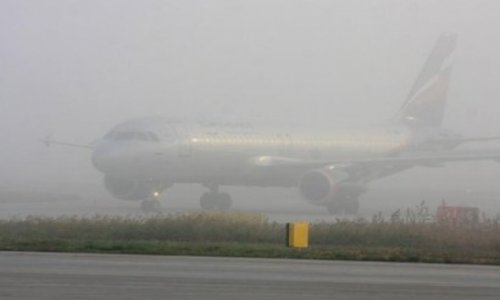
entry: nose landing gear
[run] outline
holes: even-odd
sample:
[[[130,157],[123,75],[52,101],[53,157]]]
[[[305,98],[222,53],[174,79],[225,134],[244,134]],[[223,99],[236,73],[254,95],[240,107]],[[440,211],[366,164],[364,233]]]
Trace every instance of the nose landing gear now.
[[[161,193],[157,192],[153,192],[150,196],[149,198],[145,199],[141,202],[141,209],[142,209],[144,213],[159,213],[161,209],[161,204],[159,198]]]
[[[213,186],[215,187],[210,187],[210,191],[203,194],[200,199],[200,205],[203,210],[207,210],[228,211],[232,205],[232,201],[231,196],[227,193],[220,193],[218,190],[218,186]]]

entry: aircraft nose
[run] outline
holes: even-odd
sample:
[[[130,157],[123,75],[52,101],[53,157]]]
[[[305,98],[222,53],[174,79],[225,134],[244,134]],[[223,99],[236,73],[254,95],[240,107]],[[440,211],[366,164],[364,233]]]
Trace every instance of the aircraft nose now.
[[[104,173],[108,166],[110,158],[109,152],[110,151],[105,149],[101,146],[98,146],[94,151],[91,158],[92,162],[92,163],[96,169]]]
[[[128,164],[132,161],[132,155],[123,149],[118,149],[115,147],[109,147],[109,145],[102,145],[95,149],[92,155],[92,162],[95,168],[100,171],[104,173],[115,172],[126,168]]]

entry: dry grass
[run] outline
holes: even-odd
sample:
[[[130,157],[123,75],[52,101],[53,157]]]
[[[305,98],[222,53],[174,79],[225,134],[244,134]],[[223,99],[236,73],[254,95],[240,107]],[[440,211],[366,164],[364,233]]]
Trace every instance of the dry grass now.
[[[329,259],[472,263],[500,264],[500,218],[484,218],[478,225],[471,228],[456,228],[439,225],[426,216],[413,214],[385,219],[380,215],[375,216],[370,220],[361,219],[352,221],[338,220],[333,223],[322,223],[310,224],[310,248],[302,251],[285,248],[285,224],[270,222],[262,214],[228,213],[192,213],[178,215],[146,217],[142,218],[99,216],[88,218],[74,216],[53,218],[43,217],[29,217],[22,219],[0,220],[0,250],[104,252],[192,255],[278,257],[291,257]]]
[[[8,239],[19,239],[40,240],[53,239],[76,240],[152,240],[175,241],[205,241],[220,242],[224,241],[241,242],[249,240],[253,242],[273,242],[283,231],[278,224],[268,222],[263,215],[255,214],[231,213],[227,214],[219,213],[192,213],[169,216],[137,217],[95,216],[90,218],[77,216],[52,218],[31,216],[23,219],[0,220],[0,241]]]

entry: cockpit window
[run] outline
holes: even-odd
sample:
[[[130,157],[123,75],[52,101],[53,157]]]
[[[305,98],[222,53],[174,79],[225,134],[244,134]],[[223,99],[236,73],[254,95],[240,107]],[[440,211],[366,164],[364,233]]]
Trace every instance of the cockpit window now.
[[[144,132],[136,132],[134,138],[135,136],[135,139],[144,141],[148,141],[150,140],[148,134]]]
[[[116,132],[112,131],[108,133],[102,138],[105,140],[113,140],[115,133]]]
[[[122,131],[112,131],[105,135],[104,138],[105,140],[116,141],[142,141],[159,142],[159,138],[158,137],[155,133],[151,132],[142,132]]]
[[[173,137],[172,129],[168,126],[168,127],[166,126],[161,129],[160,134],[162,137],[163,138],[167,140],[171,140],[174,136]]]
[[[139,133],[131,132],[117,132],[115,136],[115,140],[132,140],[137,139],[138,135],[137,134]]]

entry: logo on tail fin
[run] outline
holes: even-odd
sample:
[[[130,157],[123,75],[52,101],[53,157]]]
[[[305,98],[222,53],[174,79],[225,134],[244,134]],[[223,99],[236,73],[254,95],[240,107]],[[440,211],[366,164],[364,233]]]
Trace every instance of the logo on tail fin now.
[[[400,117],[401,121],[414,127],[440,127],[443,119],[449,82],[451,73],[451,57],[456,45],[456,35],[443,35],[439,37],[433,49],[427,59],[401,109],[401,113]]]

